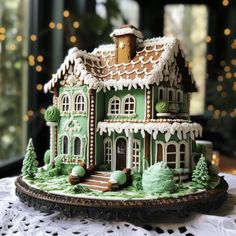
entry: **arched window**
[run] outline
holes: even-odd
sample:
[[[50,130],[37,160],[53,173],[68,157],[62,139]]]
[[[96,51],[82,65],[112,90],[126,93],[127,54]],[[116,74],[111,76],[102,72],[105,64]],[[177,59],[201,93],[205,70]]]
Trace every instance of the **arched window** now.
[[[185,166],[185,162],[186,148],[186,144],[185,143],[181,143],[180,145],[180,149],[179,152],[180,156],[179,159],[180,157],[180,162],[179,166],[180,168],[184,168]]]
[[[85,110],[85,97],[81,94],[77,94],[74,99],[74,111],[80,112],[84,112]]]
[[[68,151],[68,143],[69,145],[68,141],[68,137],[67,136],[63,136],[62,139],[62,154],[69,154]]]
[[[171,168],[175,168],[176,166],[176,145],[174,144],[168,144],[167,147],[166,155],[167,161],[166,159],[167,165]]]
[[[78,155],[78,157],[81,153],[81,139],[79,137],[75,137],[74,142],[74,155]]]
[[[66,94],[65,94],[61,96],[61,107],[60,105],[61,111],[66,112],[68,112],[70,108],[70,100],[68,95]]]
[[[108,138],[104,140],[104,163],[110,165],[111,165],[112,155],[112,143],[110,139]]]
[[[139,167],[140,153],[140,142],[138,140],[134,140],[133,145],[133,167],[139,168],[137,167]]]
[[[130,115],[130,114],[134,114],[135,112],[135,100],[133,96],[128,95],[128,96],[123,99],[123,114]]]
[[[120,99],[117,97],[116,96],[112,97],[109,101],[109,108],[108,113],[114,115],[119,115],[120,113]]]

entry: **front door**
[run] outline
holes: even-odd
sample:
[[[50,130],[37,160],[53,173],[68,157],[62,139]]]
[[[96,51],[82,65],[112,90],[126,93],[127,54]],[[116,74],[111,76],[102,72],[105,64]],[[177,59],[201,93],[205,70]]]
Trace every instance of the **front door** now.
[[[116,170],[124,170],[122,169],[126,168],[126,139],[124,138],[118,138],[116,142]]]

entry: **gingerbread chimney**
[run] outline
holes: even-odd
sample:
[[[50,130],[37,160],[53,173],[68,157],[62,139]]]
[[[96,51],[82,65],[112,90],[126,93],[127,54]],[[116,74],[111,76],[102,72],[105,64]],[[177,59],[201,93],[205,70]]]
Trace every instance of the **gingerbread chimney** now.
[[[143,35],[142,34],[138,29],[131,25],[122,25],[120,28],[113,31],[110,36],[114,38],[115,42],[116,50],[116,62],[117,64],[130,62],[135,55],[136,51],[137,39],[143,39]]]

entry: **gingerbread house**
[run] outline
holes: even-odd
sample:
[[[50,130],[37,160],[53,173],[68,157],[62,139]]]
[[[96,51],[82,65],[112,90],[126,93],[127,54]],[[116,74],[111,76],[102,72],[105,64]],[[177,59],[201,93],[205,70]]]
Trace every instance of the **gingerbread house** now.
[[[88,166],[92,164],[98,168],[105,168],[112,171],[127,168],[143,171],[146,167],[160,161],[166,162],[168,166],[187,174],[191,172],[192,166],[192,140],[201,135],[202,129],[200,125],[190,121],[189,112],[190,94],[196,91],[196,86],[177,39],[170,37],[161,37],[144,40],[141,31],[130,25],[125,25],[111,33],[115,43],[111,45],[103,45],[97,48],[91,53],[74,48],[70,50],[64,61],[52,78],[44,87],[45,92],[53,92],[53,103],[60,111],[60,119],[58,123],[50,124],[51,128],[51,162],[56,158],[60,158],[65,166],[84,163]]]

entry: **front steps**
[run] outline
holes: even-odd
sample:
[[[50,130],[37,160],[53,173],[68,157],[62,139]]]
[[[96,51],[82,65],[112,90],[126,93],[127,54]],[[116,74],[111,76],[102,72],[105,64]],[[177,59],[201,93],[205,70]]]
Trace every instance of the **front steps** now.
[[[84,180],[80,185],[85,186],[91,190],[96,191],[103,192],[110,191],[114,191],[119,190],[119,185],[116,183],[111,183],[109,182],[110,176],[112,172],[98,172],[98,171],[86,178]]]

